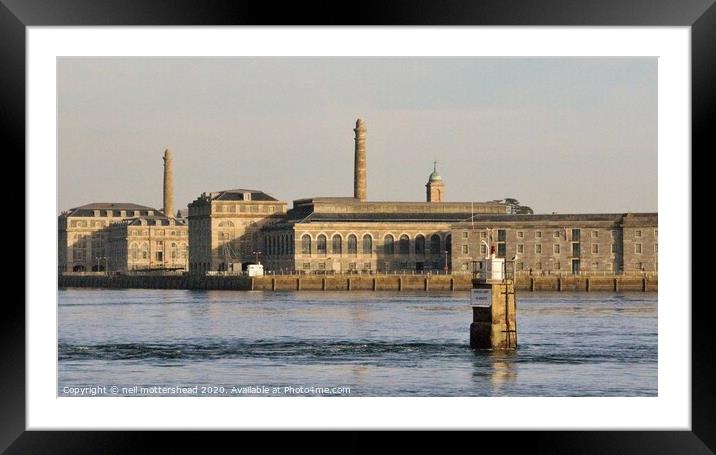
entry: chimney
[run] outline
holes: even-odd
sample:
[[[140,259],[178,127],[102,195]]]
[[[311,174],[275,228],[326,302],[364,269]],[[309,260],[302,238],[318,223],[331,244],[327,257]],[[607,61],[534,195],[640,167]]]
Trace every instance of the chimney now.
[[[365,136],[366,130],[364,122],[362,119],[357,119],[356,123],[355,134],[355,152],[354,175],[354,198],[355,198],[361,201],[366,201],[366,159]]]
[[[167,217],[174,218],[173,200],[173,165],[172,154],[170,150],[166,149],[163,156],[164,164],[163,198],[163,207],[162,211]]]

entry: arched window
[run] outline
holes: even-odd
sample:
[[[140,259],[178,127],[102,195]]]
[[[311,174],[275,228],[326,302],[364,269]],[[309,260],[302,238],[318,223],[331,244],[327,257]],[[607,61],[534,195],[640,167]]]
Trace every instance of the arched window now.
[[[187,245],[183,242],[179,244],[179,248],[180,258],[184,260],[186,259],[187,255]]]
[[[369,234],[365,234],[363,237],[363,254],[372,254],[373,247],[372,246],[372,238]]]
[[[226,221],[222,221],[219,223],[219,227],[234,227],[234,223],[232,221],[224,220]]]
[[[384,237],[384,254],[389,255],[395,254],[394,253],[394,237],[390,234],[389,234]]]
[[[148,244],[146,243],[142,243],[141,248],[141,258],[144,259],[148,259]]]
[[[351,254],[357,254],[357,238],[354,234],[350,234],[348,237],[348,253]]]
[[[424,255],[425,253],[425,238],[424,236],[419,234],[415,238],[415,254],[418,255]]]
[[[139,248],[137,244],[136,243],[132,243],[129,248],[130,256],[132,261],[138,261],[139,259]]]
[[[325,255],[327,251],[327,240],[325,235],[322,234],[317,237],[317,254],[321,255]]]
[[[171,258],[173,262],[179,258],[179,251],[178,247],[176,243],[171,243]]]
[[[308,234],[304,234],[301,239],[301,250],[302,254],[311,254],[311,238]]]
[[[448,234],[447,238],[446,236],[446,249],[450,255],[452,253],[452,249],[451,234]]]
[[[409,239],[408,235],[404,234],[400,236],[398,246],[399,254],[405,255],[409,254]]]
[[[332,253],[335,254],[342,254],[342,239],[340,235],[339,234],[335,234],[332,238]]]
[[[431,236],[430,245],[430,253],[433,254],[439,254],[441,253],[440,248],[440,244],[441,242],[439,234],[435,234]]]

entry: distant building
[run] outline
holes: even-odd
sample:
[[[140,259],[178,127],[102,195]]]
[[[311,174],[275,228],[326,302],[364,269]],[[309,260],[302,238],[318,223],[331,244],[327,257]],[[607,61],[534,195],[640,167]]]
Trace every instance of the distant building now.
[[[658,272],[658,215],[654,213],[624,214],[578,214],[477,216],[473,222],[454,224],[451,230],[453,241],[453,270],[467,272],[472,270],[472,262],[487,257],[493,249],[498,257],[514,259],[516,272],[536,275],[555,274],[602,274],[644,272]]]
[[[189,205],[188,223],[189,231],[189,272],[202,274],[208,271],[236,271],[248,263],[263,259],[255,252],[265,253],[260,249],[261,239],[261,230],[283,218],[286,212],[286,204],[261,191],[245,189],[235,189],[203,194]]]
[[[92,203],[64,211],[58,218],[58,267],[60,272],[73,271],[77,272],[92,271],[104,271],[109,261],[108,254],[109,230],[112,224],[133,217],[151,217],[158,214],[157,210],[149,207],[131,203]]]
[[[163,270],[172,271],[182,271],[187,270],[188,255],[188,228],[185,220],[169,218],[163,215],[155,216],[131,218],[112,224],[109,229],[109,270],[118,272]]]
[[[133,270],[186,270],[188,238],[188,229],[185,219],[175,219],[173,215],[173,195],[172,156],[170,150],[165,150],[164,156],[163,201],[168,213],[153,208],[132,203],[93,203],[74,208],[64,212],[58,217],[58,272],[116,271],[121,272]]]

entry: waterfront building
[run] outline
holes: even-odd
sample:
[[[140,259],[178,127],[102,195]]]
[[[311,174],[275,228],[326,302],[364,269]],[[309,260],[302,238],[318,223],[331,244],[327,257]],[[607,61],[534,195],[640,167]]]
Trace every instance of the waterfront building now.
[[[137,271],[187,271],[188,253],[188,227],[185,219],[170,218],[163,215],[156,216],[142,216],[123,220],[113,223],[109,229],[109,270],[118,272]]]
[[[472,262],[486,258],[493,251],[496,256],[514,260],[515,272],[536,275],[559,274],[584,274],[593,275],[621,273],[658,272],[658,215],[654,213],[626,213],[622,214],[571,214],[476,216],[474,221],[453,224],[451,231],[453,242],[452,270],[463,272],[472,272]]]
[[[286,215],[286,204],[259,190],[241,189],[234,189],[203,194],[198,198],[189,204],[188,220],[189,238],[189,272],[201,274],[211,271],[240,271],[243,265],[261,260],[260,255],[265,253],[261,249],[261,231]]]

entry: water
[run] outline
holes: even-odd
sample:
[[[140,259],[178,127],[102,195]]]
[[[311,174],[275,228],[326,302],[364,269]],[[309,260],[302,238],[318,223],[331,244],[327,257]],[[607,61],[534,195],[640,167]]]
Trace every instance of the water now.
[[[340,292],[276,292],[156,290],[104,290],[68,289],[59,291],[58,395],[166,396],[273,396],[657,396],[657,294],[648,293],[619,294],[603,293],[518,293],[518,351],[509,353],[469,350],[469,326],[472,319],[467,292],[442,293]]]

